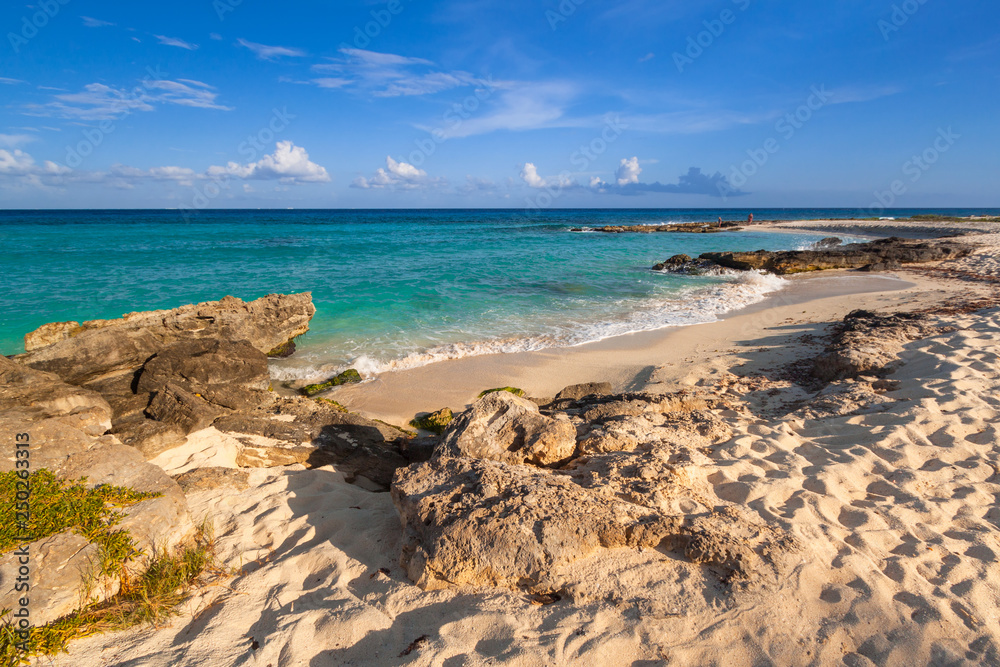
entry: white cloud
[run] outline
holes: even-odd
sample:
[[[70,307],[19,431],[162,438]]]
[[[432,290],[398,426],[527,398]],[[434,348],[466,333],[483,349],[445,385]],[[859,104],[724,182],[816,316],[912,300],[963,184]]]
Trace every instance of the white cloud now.
[[[471,175],[466,175],[466,184],[458,188],[459,192],[467,194],[475,192],[491,192],[495,191],[497,187],[495,182],[491,180],[474,177]]]
[[[162,35],[154,35],[161,45],[172,46],[189,50],[196,50],[199,46],[177,38],[170,37]]]
[[[570,84],[558,82],[549,82],[541,84],[516,85],[509,83],[491,83],[492,88],[504,89],[498,97],[499,102],[495,111],[478,113],[469,118],[464,118],[439,130],[445,138],[460,138],[500,131],[523,131],[562,126],[567,126],[563,120],[566,109],[577,92],[577,88]]]
[[[631,183],[638,183],[640,174],[642,173],[637,156],[630,159],[622,159],[619,167],[616,173],[617,185],[624,186]]]
[[[259,58],[263,60],[273,60],[279,57],[305,57],[307,54],[303,51],[296,48],[277,46],[272,46],[256,43],[240,38],[238,44],[252,51]]]
[[[11,181],[17,185],[29,185],[37,187],[48,185],[51,181],[70,173],[69,169],[50,161],[46,161],[41,165],[37,164],[32,156],[18,149],[8,150],[0,149],[0,182]]]
[[[14,148],[31,142],[37,140],[36,136],[25,134],[4,134],[0,133],[0,145],[9,148]]]
[[[212,166],[206,172],[210,177],[231,176],[251,180],[278,180],[284,183],[304,183],[327,182],[331,180],[325,168],[309,160],[308,154],[304,148],[295,145],[290,141],[277,142],[275,153],[262,157],[259,161],[243,165],[231,161],[224,167]]]
[[[370,51],[359,49],[343,48],[339,51],[344,54],[357,59],[367,64],[383,66],[434,65],[432,61],[424,59]]]
[[[351,84],[351,80],[342,78],[330,77],[313,79],[312,82],[321,88],[326,88],[330,89],[341,88]]]
[[[530,187],[535,188],[544,188],[546,184],[545,180],[539,176],[536,166],[532,163],[525,163],[520,174],[521,179]]]
[[[26,83],[22,80],[5,77],[0,77],[0,84],[13,85],[21,84],[22,83]]]
[[[81,92],[55,95],[52,102],[44,104],[32,104],[25,107],[29,116],[52,116],[80,120],[113,120],[137,111],[152,111],[156,104],[172,104],[206,109],[229,110],[233,108],[216,103],[218,94],[212,86],[195,80],[182,79],[178,81],[164,80],[148,80],[131,90],[121,89],[99,83],[87,84]]]
[[[651,52],[644,56],[639,59],[638,62],[641,63],[646,62],[655,58],[655,53]]]
[[[113,26],[117,24],[105,21],[86,16],[80,16],[85,26],[93,28],[100,27]]]
[[[538,173],[536,165],[530,162],[524,164],[520,173],[521,179],[528,187],[538,189],[569,189],[579,187],[577,183],[566,174],[562,174],[555,179],[548,179],[541,177]]]
[[[219,41],[223,40],[223,37],[219,34],[214,32],[209,35],[210,39],[211,39],[215,41]]]
[[[328,88],[340,88],[351,86],[371,90],[375,97],[423,96],[462,87],[473,87],[492,86],[491,82],[462,71],[446,72],[434,69],[425,71],[435,65],[427,59],[343,47],[339,52],[346,57],[312,65],[313,71],[320,73],[331,73],[334,78],[328,79],[319,78],[312,81],[317,85]]]
[[[399,162],[387,155],[386,162],[386,169],[378,168],[372,178],[358,177],[352,182],[351,187],[363,189],[401,189],[408,190],[438,186],[444,184],[444,179],[434,179],[428,178],[427,172],[405,162]]]

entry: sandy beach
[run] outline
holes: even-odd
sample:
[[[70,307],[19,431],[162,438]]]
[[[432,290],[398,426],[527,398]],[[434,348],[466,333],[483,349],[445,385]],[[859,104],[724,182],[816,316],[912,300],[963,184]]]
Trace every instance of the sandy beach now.
[[[967,276],[1000,276],[1000,244],[992,226],[969,223],[979,250],[969,258],[948,262],[948,274],[917,266],[877,276],[836,270],[790,278],[788,286],[756,305],[703,325],[629,335],[573,348],[462,359],[384,375],[372,382],[340,388],[328,396],[365,416],[403,425],[418,412],[448,407],[458,413],[488,387],[517,386],[530,396],[550,398],[569,384],[608,381],[615,391],[666,394],[683,390],[727,399],[732,407],[717,413],[728,435],[700,448],[700,464],[687,470],[680,502],[715,508],[732,507],[790,536],[786,569],[774,580],[732,592],[708,569],[662,548],[598,549],[579,562],[554,568],[550,578],[566,583],[557,600],[539,600],[520,589],[470,586],[425,591],[413,585],[399,561],[404,532],[391,496],[348,483],[335,465],[309,469],[300,465],[252,470],[247,490],[220,488],[187,494],[192,515],[214,523],[219,559],[231,573],[196,593],[168,625],[82,639],[53,661],[58,665],[424,665],[812,665],[1000,665],[1000,514],[1000,449],[1000,309],[939,313],[941,306],[997,297],[997,285]],[[848,380],[815,390],[796,381],[796,372],[822,352],[835,325],[856,308],[887,313],[930,309],[927,336],[902,342],[898,361],[883,379]],[[211,427],[150,461],[172,475],[205,466],[236,467],[237,441]],[[779,225],[856,235],[928,235],[928,224],[820,221]],[[956,228],[936,225],[934,235],[953,233]]]

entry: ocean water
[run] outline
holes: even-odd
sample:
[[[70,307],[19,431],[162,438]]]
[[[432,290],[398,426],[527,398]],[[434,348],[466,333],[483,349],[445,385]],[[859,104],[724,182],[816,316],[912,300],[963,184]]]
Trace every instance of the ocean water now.
[[[277,378],[319,378],[351,366],[369,375],[461,356],[575,345],[620,334],[713,321],[724,313],[755,302],[784,285],[780,278],[753,274],[688,277],[651,272],[650,266],[672,255],[721,250],[785,249],[807,247],[817,237],[799,233],[639,234],[573,233],[570,228],[609,225],[745,219],[747,211],[681,210],[554,210],[528,215],[521,211],[486,210],[278,211],[207,211],[187,220],[175,211],[0,211],[0,276],[0,353],[22,353],[24,334],[47,322],[118,317],[130,311],[167,308],[234,295],[249,301],[269,293],[312,292],[317,313],[294,358],[273,363]],[[851,217],[854,210],[753,210],[756,220]],[[886,214],[902,216],[923,211],[899,211]]]

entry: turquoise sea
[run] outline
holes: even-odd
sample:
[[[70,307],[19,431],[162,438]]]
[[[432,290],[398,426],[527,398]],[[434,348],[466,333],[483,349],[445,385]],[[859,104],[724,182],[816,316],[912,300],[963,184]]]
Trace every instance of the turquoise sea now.
[[[207,211],[187,220],[177,211],[0,211],[2,296],[0,300],[0,352],[10,355],[23,351],[23,335],[47,322],[118,317],[130,311],[167,308],[234,295],[247,301],[270,293],[312,292],[317,311],[310,333],[298,340],[300,351],[291,359],[274,363],[277,377],[320,377],[351,365],[368,374],[469,355],[573,345],[624,333],[710,321],[782,287],[780,278],[753,275],[679,276],[650,272],[650,266],[680,252],[692,255],[714,250],[788,249],[808,246],[816,236],[796,233],[644,234],[573,233],[570,228],[610,225],[746,219],[747,210],[554,210],[528,215],[519,210]],[[782,209],[753,211],[757,220],[852,217],[854,210]],[[925,211],[890,211],[886,215],[904,216]]]

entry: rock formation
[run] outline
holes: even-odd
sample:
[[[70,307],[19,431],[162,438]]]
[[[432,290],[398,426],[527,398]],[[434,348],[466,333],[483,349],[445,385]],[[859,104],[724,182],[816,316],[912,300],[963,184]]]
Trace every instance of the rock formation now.
[[[572,588],[574,563],[605,550],[652,548],[681,553],[692,563],[709,566],[731,585],[750,586],[776,579],[795,544],[790,537],[711,496],[711,486],[706,479],[713,465],[700,449],[730,437],[730,430],[713,411],[732,407],[723,401],[687,393],[604,395],[605,384],[570,386],[540,410],[528,400],[503,392],[486,395],[453,421],[430,461],[397,470],[391,490],[405,530],[401,561],[411,580],[426,590],[465,585],[514,587],[538,593],[565,592]]]
[[[171,548],[187,539],[194,532],[183,491],[158,467],[147,463],[138,451],[120,443],[116,437],[106,434],[111,425],[112,410],[106,401],[94,391],[65,384],[53,375],[24,367],[0,355],[0,440],[13,444],[17,433],[27,433],[30,437],[30,460],[32,472],[46,467],[62,479],[87,478],[88,486],[110,484],[160,494],[129,507],[118,527],[128,530],[147,558],[156,549]],[[95,573],[99,552],[98,545],[71,531],[64,531],[29,544],[32,555],[32,622],[39,626],[69,613],[79,605],[86,580]],[[14,592],[15,555],[0,556],[0,608],[15,608],[18,595]],[[118,580],[98,581],[90,592],[101,600],[117,592]],[[12,445],[0,459],[0,472],[15,470],[15,452]]]
[[[670,270],[684,273],[699,272],[712,265],[737,270],[759,270],[781,275],[832,269],[856,269],[883,270],[888,267],[961,258],[969,255],[974,250],[971,245],[953,241],[909,241],[893,237],[869,242],[829,247],[819,247],[810,250],[735,252],[713,252],[700,254],[698,261],[680,263],[675,258],[654,266],[653,270]]]

